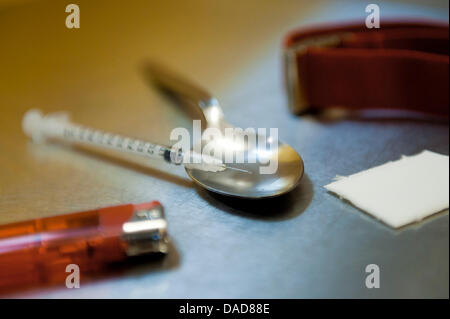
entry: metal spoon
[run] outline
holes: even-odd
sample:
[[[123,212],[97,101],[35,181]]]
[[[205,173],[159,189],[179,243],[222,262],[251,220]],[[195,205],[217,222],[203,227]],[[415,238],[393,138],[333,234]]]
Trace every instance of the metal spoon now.
[[[278,147],[270,148],[271,138],[266,136],[266,148],[257,147],[252,143],[247,142],[252,139],[236,138],[235,134],[232,139],[224,137],[213,146],[223,153],[227,151],[243,152],[245,159],[256,155],[257,163],[226,163],[227,166],[236,168],[213,173],[185,168],[188,175],[199,185],[211,191],[225,195],[246,198],[262,198],[278,196],[288,192],[296,186],[304,174],[304,167],[302,159],[294,149],[285,143],[278,141]],[[225,121],[222,110],[217,100],[207,92],[158,64],[149,62],[144,65],[144,72],[159,88],[173,97],[192,106],[197,113],[203,128],[210,127],[219,129],[225,137],[225,128],[233,128]],[[260,167],[267,165],[267,160],[278,160],[278,167],[274,174],[261,174]],[[211,141],[202,140],[202,146]]]

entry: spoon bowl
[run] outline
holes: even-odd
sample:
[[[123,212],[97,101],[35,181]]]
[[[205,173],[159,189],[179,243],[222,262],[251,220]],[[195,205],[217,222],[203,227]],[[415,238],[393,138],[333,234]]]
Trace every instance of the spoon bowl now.
[[[159,65],[149,62],[145,67],[146,75],[161,89],[181,102],[185,102],[195,108],[204,128],[213,128],[221,132],[220,137],[215,136],[211,138],[202,137],[200,144],[201,149],[207,145],[213,146],[214,154],[222,154],[222,159],[227,167],[232,168],[217,172],[210,172],[186,168],[187,173],[195,183],[211,191],[224,195],[255,199],[279,196],[290,191],[298,184],[304,173],[304,167],[302,159],[296,151],[290,146],[269,136],[265,136],[250,132],[244,132],[240,130],[233,130],[233,135],[225,134],[225,129],[235,129],[225,121],[222,110],[217,100],[204,90]],[[245,159],[241,162],[234,161],[230,162],[225,160],[224,154],[234,154],[235,158]]]

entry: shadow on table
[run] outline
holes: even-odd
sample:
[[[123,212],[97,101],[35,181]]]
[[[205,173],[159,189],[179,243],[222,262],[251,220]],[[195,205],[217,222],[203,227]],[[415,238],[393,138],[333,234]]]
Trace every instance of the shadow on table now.
[[[187,188],[192,188],[194,183],[188,178],[184,178],[157,168],[147,165],[142,161],[137,161],[138,157],[129,156],[104,149],[95,149],[88,146],[80,145],[49,144],[41,145],[36,145],[30,142],[29,147],[30,151],[33,156],[47,160],[48,159],[63,161],[63,159],[52,153],[63,151],[74,152],[82,155],[88,159],[92,159],[102,161],[106,163],[126,168],[136,172],[152,176],[159,179]],[[66,163],[75,166],[77,163],[66,161]]]
[[[304,212],[312,200],[314,191],[312,183],[308,176],[305,174],[298,186],[288,193],[278,197],[262,199],[245,199],[221,195],[196,186],[196,190],[201,197],[210,204],[219,209],[229,213],[252,219],[258,219],[270,221],[279,221],[293,218]]]

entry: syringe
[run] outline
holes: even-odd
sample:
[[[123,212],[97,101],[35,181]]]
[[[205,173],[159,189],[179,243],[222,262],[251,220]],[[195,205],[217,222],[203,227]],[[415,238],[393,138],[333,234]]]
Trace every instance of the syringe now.
[[[89,128],[70,122],[68,116],[64,113],[59,113],[49,114],[44,116],[40,110],[33,109],[26,112],[23,118],[22,127],[25,133],[36,142],[41,142],[51,139],[62,140],[113,149],[120,151],[124,151],[158,159],[164,160],[169,163],[177,165],[183,164],[186,168],[212,172],[218,172],[234,168],[226,166],[222,161],[214,157],[204,154],[200,154],[192,152],[160,145],[138,139],[123,136]]]

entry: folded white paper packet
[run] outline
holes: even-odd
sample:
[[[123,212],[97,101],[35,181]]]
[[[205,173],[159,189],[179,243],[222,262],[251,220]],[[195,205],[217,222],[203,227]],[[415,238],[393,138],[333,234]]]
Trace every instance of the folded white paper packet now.
[[[349,201],[357,207],[394,228],[398,228],[424,218],[435,213],[445,210],[449,207],[449,157],[429,151],[425,151],[415,156],[403,157],[397,161],[391,162],[345,177],[341,177],[336,181],[325,186],[326,189]]]

